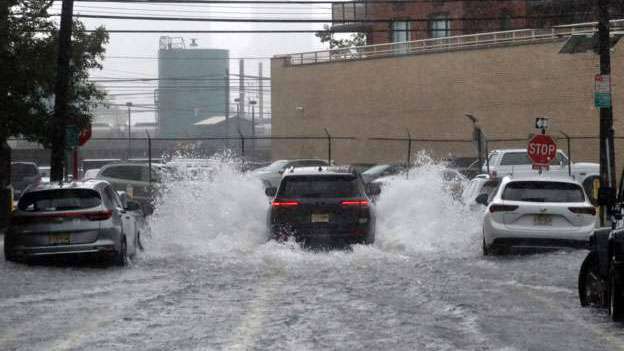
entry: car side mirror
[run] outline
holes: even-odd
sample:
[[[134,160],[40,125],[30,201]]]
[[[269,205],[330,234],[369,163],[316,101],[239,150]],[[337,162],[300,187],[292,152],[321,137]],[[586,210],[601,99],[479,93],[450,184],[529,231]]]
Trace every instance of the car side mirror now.
[[[126,209],[127,205],[129,198],[127,193],[123,191],[117,191],[118,196],[121,201],[122,207],[122,208]]]
[[[366,191],[367,195],[372,196],[376,196],[380,194],[381,192],[381,188],[379,184],[375,183],[369,183],[367,184],[366,185]]]
[[[487,206],[488,204],[488,199],[489,197],[487,193],[481,193],[476,197],[475,202],[482,205]]]
[[[610,207],[614,205],[616,201],[615,191],[613,188],[609,187],[600,187],[598,193],[598,204],[601,205]]]
[[[275,187],[267,187],[266,189],[265,187],[265,192],[266,196],[271,197],[275,196],[277,192],[277,188]]]
[[[283,174],[285,171],[285,169],[281,169],[283,170],[279,170],[278,173],[279,174]]]
[[[141,209],[141,204],[136,201],[132,200],[128,200],[124,209],[128,211],[137,211]]]

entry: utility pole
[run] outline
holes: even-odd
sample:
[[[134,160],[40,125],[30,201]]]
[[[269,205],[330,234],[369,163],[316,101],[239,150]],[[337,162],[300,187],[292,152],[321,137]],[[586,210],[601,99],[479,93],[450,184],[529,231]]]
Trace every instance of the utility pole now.
[[[131,109],[133,105],[133,103],[131,102],[127,102],[126,105],[128,108],[128,155],[127,157],[128,161],[131,157],[132,153],[132,145],[131,122]]]
[[[612,105],[612,101],[608,107],[600,107],[600,172],[601,186],[604,200],[606,196],[608,200],[601,201],[601,221],[604,225],[604,218],[612,208],[616,185],[615,171],[613,118]],[[610,48],[610,16],[609,12],[610,0],[598,0],[598,14],[599,18],[598,27],[599,51],[600,59],[600,75],[610,77],[611,71]]]
[[[225,98],[224,100],[225,108],[224,112],[225,116],[225,138],[229,137],[230,132],[229,134],[230,129],[229,122],[230,99],[230,81],[229,68],[225,70]],[[226,144],[228,148],[229,146],[229,140],[226,139]]]
[[[70,79],[71,38],[72,32],[73,6],[74,0],[63,0],[61,14],[60,27],[58,37],[57,72],[55,87],[55,108],[52,129],[51,172],[50,177],[51,182],[60,182],[63,178],[65,163],[65,129],[68,124],[68,103]]]
[[[264,117],[263,114],[264,109],[263,108],[264,99],[263,96],[263,66],[262,62],[259,62],[258,73],[258,97],[259,103],[258,116],[260,121],[262,121]]]
[[[245,75],[244,60],[240,58],[239,63],[239,105],[240,103],[239,114],[240,114],[239,119],[241,116],[245,116],[245,83],[244,79]]]
[[[255,106],[257,102],[257,101],[254,100],[250,100],[249,103],[251,105],[252,111],[251,127],[252,143],[252,157],[255,156],[256,146],[256,141],[255,139],[256,135],[255,114]]]
[[[9,90],[8,87],[9,78],[8,65],[4,64],[0,66],[0,82],[4,82],[0,86],[0,230],[8,225],[9,217],[13,203],[12,194],[9,186],[11,183],[11,150],[7,142],[9,137],[8,118],[9,118],[8,97]],[[9,47],[8,22],[10,3],[12,1],[5,0],[0,2],[0,62],[8,63],[9,59]]]

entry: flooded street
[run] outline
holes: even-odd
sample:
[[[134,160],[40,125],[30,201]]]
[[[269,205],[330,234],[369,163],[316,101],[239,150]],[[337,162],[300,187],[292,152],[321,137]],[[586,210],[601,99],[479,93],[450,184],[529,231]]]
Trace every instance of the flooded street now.
[[[265,213],[268,202],[259,183],[227,166],[209,179],[171,183],[151,221],[152,233],[145,238],[146,249],[125,268],[92,266],[87,264],[49,265],[0,264],[0,350],[251,350],[255,349],[300,350],[336,349],[443,350],[618,350],[624,348],[624,332],[621,325],[610,323],[605,311],[580,308],[576,287],[578,271],[586,251],[578,251],[489,258],[481,257],[479,214],[467,210],[444,192],[435,167],[426,167],[384,189],[377,205],[378,216],[377,241],[373,246],[354,246],[351,251],[307,251],[292,243],[266,242]]]

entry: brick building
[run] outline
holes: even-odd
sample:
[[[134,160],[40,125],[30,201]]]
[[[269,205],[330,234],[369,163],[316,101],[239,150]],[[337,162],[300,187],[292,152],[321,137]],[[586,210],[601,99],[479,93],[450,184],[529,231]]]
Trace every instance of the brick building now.
[[[593,105],[593,80],[599,69],[599,57],[590,49],[594,27],[590,25],[584,27],[518,31],[497,34],[487,33],[464,36],[461,40],[431,39],[409,43],[409,54],[383,49],[384,45],[373,46],[379,51],[363,49],[350,57],[323,52],[279,56],[272,60],[272,131],[275,136],[325,136],[325,128],[334,136],[356,137],[354,140],[335,140],[332,151],[335,161],[349,163],[400,162],[405,160],[407,143],[399,141],[381,141],[374,138],[405,138],[409,130],[412,137],[421,140],[412,143],[412,151],[426,149],[438,158],[451,154],[460,157],[476,156],[472,141],[472,123],[465,118],[466,113],[474,114],[490,139],[519,139],[489,143],[491,148],[525,147],[529,133],[535,132],[533,125],[536,116],[550,116],[553,134],[560,136],[558,129],[580,138],[572,140],[573,160],[596,161],[598,154],[598,112]],[[624,88],[621,84],[624,72],[624,40],[615,41],[612,59],[615,134],[620,138],[624,132]],[[273,141],[273,158],[326,157],[328,150],[325,141]],[[624,142],[618,138],[616,145],[618,168],[624,163]],[[624,29],[624,21],[614,21],[613,31]],[[577,45],[580,37],[588,38],[590,45]]]
[[[595,21],[594,0],[463,0],[398,1],[394,2],[386,1],[380,2],[372,0],[337,3],[332,4],[333,30],[366,33],[368,45],[478,33],[531,28],[548,28],[557,25]],[[624,1],[613,1],[611,12],[613,18],[621,18],[624,13]]]

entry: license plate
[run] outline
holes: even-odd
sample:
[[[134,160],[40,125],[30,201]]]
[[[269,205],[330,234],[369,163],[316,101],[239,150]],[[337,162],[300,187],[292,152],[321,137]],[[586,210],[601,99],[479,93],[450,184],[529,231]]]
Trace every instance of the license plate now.
[[[547,226],[552,225],[552,217],[548,215],[535,215],[534,218],[534,224],[536,225]]]
[[[328,223],[329,221],[329,214],[312,214],[311,217],[311,222],[314,223]]]
[[[50,234],[48,237],[48,243],[51,245],[55,245],[70,244],[70,234]]]

